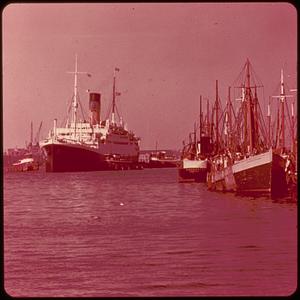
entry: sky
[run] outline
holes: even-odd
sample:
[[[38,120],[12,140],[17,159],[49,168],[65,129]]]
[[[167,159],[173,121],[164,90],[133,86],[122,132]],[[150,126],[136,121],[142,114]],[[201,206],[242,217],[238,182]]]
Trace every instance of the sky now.
[[[215,83],[218,79],[221,102],[225,103],[228,87],[234,82],[248,58],[264,86],[261,107],[265,112],[269,96],[276,94],[280,78],[280,70],[284,68],[285,80],[290,88],[296,88],[297,78],[297,10],[289,3],[169,3],[149,3],[37,4],[11,4],[5,7],[2,12],[3,132],[3,150],[15,147],[25,147],[25,142],[30,140],[30,125],[32,121],[34,138],[42,121],[40,139],[45,138],[53,125],[53,119],[57,117],[59,125],[66,117],[68,105],[73,95],[73,75],[66,73],[75,69],[75,55],[78,54],[78,70],[90,73],[91,77],[80,75],[78,84],[80,100],[88,117],[88,90],[102,93],[101,119],[105,119],[112,100],[113,69],[119,67],[116,80],[117,90],[122,95],[116,98],[118,110],[128,128],[141,138],[141,150],[158,148],[180,150],[199,117],[199,97],[207,98],[212,105],[215,98]]]

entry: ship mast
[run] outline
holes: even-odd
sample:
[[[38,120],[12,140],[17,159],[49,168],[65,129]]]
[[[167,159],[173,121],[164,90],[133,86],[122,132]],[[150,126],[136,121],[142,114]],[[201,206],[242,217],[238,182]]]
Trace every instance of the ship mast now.
[[[85,72],[79,72],[78,69],[78,62],[77,53],[75,56],[75,71],[69,71],[66,73],[73,74],[74,74],[74,93],[72,105],[72,114],[71,123],[74,123],[74,127],[76,131],[77,114],[78,102],[79,104],[78,95],[78,74],[85,74],[89,76],[91,76],[89,73]]]
[[[196,122],[194,122],[194,133],[193,131],[194,142],[193,142],[195,146],[196,148],[197,146],[197,142],[196,133],[197,129]]]
[[[115,116],[116,98],[117,95],[120,95],[120,93],[117,93],[116,90],[116,72],[119,72],[120,70],[119,68],[115,67],[114,71],[113,80],[113,98],[112,109],[111,122],[114,126],[115,122]]]
[[[285,94],[283,78],[283,70],[281,70],[281,88],[280,95],[281,113],[281,127],[282,139],[281,146],[283,151],[284,151],[285,145],[285,135],[284,118],[284,110]]]
[[[291,139],[292,143],[291,142],[292,152],[295,153],[295,119],[294,106],[295,102],[294,104],[294,98],[291,104],[291,115],[292,121],[291,128],[292,126],[291,135],[292,135]],[[296,90],[298,89],[292,89],[289,91],[294,92],[298,91]]]
[[[271,133],[271,118],[270,107],[271,103],[270,105],[271,100],[270,102],[270,96],[269,98],[269,102],[267,107],[267,111],[268,127],[268,140],[269,148],[272,148]]]
[[[232,147],[231,138],[232,132],[232,128],[231,119],[232,121],[231,114],[231,102],[230,91],[230,87],[228,87],[228,96],[226,108],[225,117],[225,131],[226,139],[225,144],[226,142],[226,147],[228,147],[228,148]]]
[[[257,90],[257,86],[255,84],[254,89],[254,97],[253,102],[254,100],[253,106],[254,110],[253,115],[254,113],[254,124],[253,139],[253,143],[255,148],[258,149],[259,147],[258,134],[259,136],[259,122],[258,105],[259,105],[258,102]]]
[[[199,136],[199,140],[201,144],[202,127],[202,97],[200,94],[200,99],[199,104],[200,108],[198,109],[200,109],[199,114],[200,112],[199,119],[199,132],[200,130]]]
[[[242,111],[244,114],[243,137],[243,145],[245,153],[247,150],[247,138],[248,134],[247,119],[247,110],[246,93],[245,85],[246,84],[242,83],[242,88],[241,86],[242,94],[241,99],[242,107]]]
[[[33,143],[33,123],[31,120],[31,124],[30,139],[30,147],[32,147]]]
[[[233,109],[231,99],[231,88],[229,85],[228,90],[228,97],[229,111],[228,115],[229,123],[229,147],[233,148],[231,147],[235,146],[233,144],[233,138],[232,134],[233,130],[232,121],[232,113],[235,113],[231,111],[233,110],[231,109]]]
[[[216,102],[215,106],[216,112],[216,151],[218,154],[219,146],[219,118],[218,120],[219,116],[218,117],[219,109],[219,104],[218,87],[218,80],[216,80]]]
[[[207,98],[207,111],[206,115],[207,123],[206,134],[210,136],[211,138],[210,129],[210,122],[209,115],[210,117],[209,112],[209,101]]]
[[[241,89],[241,98],[235,100],[241,101],[241,106],[239,114],[242,119],[243,117],[242,128],[243,132],[241,132],[242,136],[242,146],[244,152],[249,154],[253,154],[254,150],[258,150],[259,146],[259,129],[263,130],[259,126],[265,125],[261,120],[260,108],[258,100],[257,92],[257,88],[263,87],[261,84],[257,85],[254,78],[250,79],[250,73],[253,74],[250,69],[252,67],[248,58],[239,77],[241,80],[240,86],[235,86]],[[254,96],[252,93],[252,88],[254,88]],[[251,87],[251,83],[253,84]]]
[[[292,115],[292,150],[294,154],[295,152],[295,118],[294,105],[294,103],[295,105],[294,100],[291,105]]]
[[[279,136],[278,137],[279,146],[281,149],[281,151],[285,151],[285,111],[284,107],[286,100],[287,97],[294,97],[291,95],[286,95],[285,92],[284,78],[283,73],[283,69],[281,69],[280,88],[280,95],[278,96],[271,96],[274,98],[278,98],[280,101],[279,106],[280,104],[279,109],[281,114],[280,117],[278,116],[280,119],[280,130],[279,128],[278,133],[280,135],[281,133],[281,136]],[[292,110],[292,116],[294,112]],[[278,121],[279,123],[279,118]]]
[[[246,67],[246,90],[247,102],[247,106],[249,117],[249,144],[250,148],[249,151],[252,155],[253,149],[253,121],[252,114],[253,116],[252,105],[251,89],[250,84],[250,63],[248,59],[247,58]]]

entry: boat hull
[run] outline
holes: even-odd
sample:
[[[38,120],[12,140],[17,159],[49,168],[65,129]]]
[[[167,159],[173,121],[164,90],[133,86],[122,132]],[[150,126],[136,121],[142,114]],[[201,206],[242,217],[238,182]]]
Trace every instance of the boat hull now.
[[[237,162],[218,171],[211,171],[208,177],[208,185],[209,189],[223,191],[233,191],[239,194],[250,195],[270,195],[272,199],[286,196],[287,192],[287,185],[284,167],[284,161],[279,155],[274,154],[271,150],[264,153],[253,156]]]
[[[284,197],[288,195],[288,184],[285,169],[285,160],[284,158],[277,154],[273,153],[273,157],[271,175],[272,173],[271,182],[271,194],[273,198],[279,198]]]
[[[231,191],[225,183],[225,171],[226,169],[222,170],[217,170],[211,171],[207,173],[207,185],[209,190],[216,191],[220,191],[224,192],[227,191]],[[235,188],[232,190],[234,191],[237,189]]]
[[[7,168],[7,171],[12,172],[23,172],[38,171],[39,169],[39,163],[37,162],[33,162],[31,163],[27,163],[15,165],[12,165]]]
[[[150,161],[146,167],[151,168],[173,168],[177,166],[178,162],[177,160],[171,160],[162,159],[158,160],[150,160]]]
[[[178,171],[178,181],[181,182],[206,182],[207,170],[205,169],[187,169],[179,168]]]
[[[239,164],[233,166],[233,171],[236,184],[236,189],[238,193],[245,194],[260,194],[258,195],[266,194],[270,194],[272,198],[278,198],[283,197],[287,195],[287,184],[285,172],[284,167],[284,159],[280,155],[273,153],[271,150],[262,154],[246,159],[244,165],[237,165]]]
[[[178,167],[178,181],[181,182],[206,182],[207,174],[207,161],[205,160],[183,160],[181,163],[180,167]]]
[[[70,172],[93,171],[111,170],[124,169],[128,169],[132,168],[136,166],[134,159],[125,161],[119,160],[108,159],[108,157],[95,149],[84,146],[80,146],[67,144],[47,144],[42,147],[46,153],[46,159],[45,166],[46,172]]]
[[[239,193],[271,193],[271,181],[272,173],[271,175],[272,162],[266,164],[247,169],[234,173],[234,177],[236,184],[236,191]]]

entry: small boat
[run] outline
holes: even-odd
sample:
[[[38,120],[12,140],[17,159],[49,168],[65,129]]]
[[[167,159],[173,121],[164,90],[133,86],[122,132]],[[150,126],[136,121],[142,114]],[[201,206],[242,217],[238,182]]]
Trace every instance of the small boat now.
[[[208,159],[212,151],[213,147],[209,134],[209,130],[208,117],[207,118],[207,124],[204,124],[202,116],[202,99],[200,95],[200,124],[199,128],[200,136],[199,140],[197,142],[196,135],[196,126],[194,129],[193,136],[193,140],[190,133],[189,138],[189,143],[183,147],[181,157],[180,163],[178,165],[178,182],[206,182],[207,175]]]
[[[284,160],[285,164],[285,170],[288,189],[288,193],[291,200],[297,200],[297,140],[295,132],[297,129],[295,126],[294,100],[294,96],[286,94],[286,85],[284,81],[283,70],[281,68],[280,85],[280,91],[279,95],[270,97],[270,98],[276,98],[280,101],[277,102],[277,110],[275,116],[274,128],[275,134],[271,134],[271,101],[269,100],[267,117],[268,117],[268,127],[269,142],[273,147],[278,155]],[[290,112],[287,99],[291,99],[291,110]],[[288,135],[285,133],[289,129]],[[288,140],[291,145],[287,145]],[[289,126],[287,126],[289,122]],[[272,140],[271,135],[273,138]]]
[[[10,148],[6,150],[3,156],[4,170],[7,171],[24,171],[28,169],[28,171],[35,170],[39,169],[44,163],[44,158],[43,153],[39,145],[38,141],[39,135],[41,130],[42,122],[41,122],[35,138],[33,141],[33,122],[31,122],[31,126],[30,141],[29,143],[25,142],[26,146],[25,148]]]
[[[208,152],[200,149],[209,149],[211,145],[209,137],[201,137],[200,142],[195,141],[187,145],[183,148],[182,155],[180,163],[178,167],[178,182],[206,182],[207,175],[208,159]]]
[[[147,167],[150,168],[170,168],[177,167],[179,161],[175,156],[171,156],[166,154],[166,151],[156,151],[158,152],[151,153],[149,157],[149,162]]]
[[[207,172],[207,159],[201,160],[203,159],[194,159],[192,160],[187,158],[183,158],[185,159],[182,159],[181,163],[178,169],[178,181],[181,182],[206,182]]]
[[[15,163],[14,163],[9,167],[9,171],[16,172],[36,171],[39,170],[39,163],[29,154],[24,158],[19,160]]]

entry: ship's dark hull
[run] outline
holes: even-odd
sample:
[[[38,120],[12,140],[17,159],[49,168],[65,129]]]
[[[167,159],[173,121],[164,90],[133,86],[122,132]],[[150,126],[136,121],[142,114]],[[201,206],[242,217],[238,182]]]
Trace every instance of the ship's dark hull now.
[[[234,174],[234,177],[236,185],[236,189],[237,193],[242,193],[246,194],[250,193],[255,194],[255,193],[260,194],[266,194],[271,192],[271,179],[272,175],[271,172],[272,164],[268,163],[260,166],[258,166],[241,171]]]
[[[206,182],[207,172],[207,160],[197,160],[199,159],[193,160],[188,159],[184,159],[180,162],[180,166],[178,168],[178,181],[181,182]]]
[[[272,198],[278,198],[287,196],[288,192],[288,184],[285,169],[285,161],[280,155],[276,154],[273,153],[272,169],[271,172],[272,172],[271,176],[271,194]]]
[[[6,168],[5,170],[9,172],[23,172],[38,171],[39,169],[39,163],[35,161],[36,162],[29,163],[25,163],[16,165],[12,165]]]
[[[287,195],[287,185],[284,167],[284,160],[278,155],[267,151],[266,153],[251,157],[218,171],[213,172],[207,177],[209,178],[208,187],[213,190],[224,191],[234,191],[239,194],[248,195],[269,195],[273,198],[283,197]]]
[[[108,160],[106,156],[100,153],[95,149],[91,149],[87,147],[82,147],[74,146],[67,144],[50,144],[43,146],[44,152],[45,150],[47,156],[45,165],[46,167],[46,172],[70,172],[93,171],[111,170],[122,169],[127,169],[131,168],[135,161],[128,161],[124,162],[120,161],[119,162]]]
[[[176,160],[166,160],[162,159],[160,160],[150,160],[146,167],[151,168],[173,168],[177,166],[178,161]]]
[[[287,195],[287,184],[285,172],[284,167],[284,162],[283,158],[278,155],[273,153],[272,157],[269,161],[264,164],[258,165],[254,167],[247,168],[238,172],[234,172],[234,177],[236,185],[236,189],[237,193],[244,194],[258,195],[269,194],[272,198],[276,198],[283,197]]]
[[[178,168],[178,181],[181,182],[206,182],[207,173],[207,169],[197,168],[190,168],[192,169],[186,168]]]

